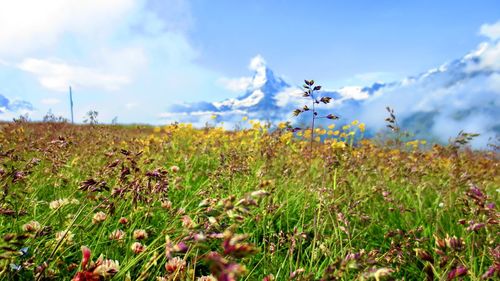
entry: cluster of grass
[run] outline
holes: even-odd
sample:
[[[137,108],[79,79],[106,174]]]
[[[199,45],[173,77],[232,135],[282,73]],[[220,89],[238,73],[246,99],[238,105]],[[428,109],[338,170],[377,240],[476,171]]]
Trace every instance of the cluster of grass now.
[[[498,202],[500,183],[498,155],[493,152],[475,152],[453,146],[429,146],[417,141],[399,147],[352,140],[364,130],[364,125],[355,122],[337,131],[334,127],[314,129],[316,141],[310,142],[311,132],[289,132],[285,123],[272,132],[255,121],[251,129],[229,132],[219,128],[196,129],[180,124],[163,127],[77,126],[61,123],[36,124],[23,122],[3,124],[0,135],[0,280],[229,280],[448,280],[462,278],[468,280],[498,278],[500,269]]]

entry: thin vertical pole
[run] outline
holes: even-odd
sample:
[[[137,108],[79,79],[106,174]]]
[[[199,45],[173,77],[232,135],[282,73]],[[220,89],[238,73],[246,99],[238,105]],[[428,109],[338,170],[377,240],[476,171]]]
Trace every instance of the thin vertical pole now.
[[[72,125],[73,123],[74,125],[74,121],[73,106],[72,90],[72,89],[70,85],[69,89],[70,99],[71,118]]]

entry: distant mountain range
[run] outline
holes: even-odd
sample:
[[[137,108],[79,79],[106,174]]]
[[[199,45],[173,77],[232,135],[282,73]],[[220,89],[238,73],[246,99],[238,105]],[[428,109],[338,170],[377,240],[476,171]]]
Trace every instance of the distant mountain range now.
[[[389,106],[395,109],[400,124],[403,128],[413,132],[419,137],[439,139],[445,141],[454,136],[461,130],[482,134],[474,141],[474,146],[483,147],[497,138],[500,134],[500,42],[483,42],[477,49],[458,59],[421,74],[392,82],[380,82],[364,87],[345,87],[333,90],[324,90],[320,94],[332,97],[334,101],[326,107],[325,112],[337,114],[342,118],[335,123],[345,123],[356,119],[366,123],[372,134],[386,126],[384,120],[387,114],[384,107]],[[283,121],[304,122],[291,117],[291,111],[307,102],[301,96],[302,91],[300,87],[292,85],[274,74],[262,57],[258,56],[251,61],[251,68],[254,72],[252,77],[248,78],[245,93],[236,98],[217,102],[204,102],[174,105],[162,116],[167,121],[189,122],[199,126],[211,121],[210,117],[216,114],[218,122],[224,122],[224,126],[231,128],[238,124],[244,116],[254,119],[275,123]]]

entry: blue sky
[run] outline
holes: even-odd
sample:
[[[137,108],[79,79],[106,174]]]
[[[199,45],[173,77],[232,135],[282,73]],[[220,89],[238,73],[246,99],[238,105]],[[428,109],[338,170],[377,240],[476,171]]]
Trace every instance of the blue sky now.
[[[239,95],[238,91],[229,89],[224,81],[251,75],[248,66],[250,59],[258,54],[264,57],[272,69],[290,82],[299,84],[304,78],[313,78],[329,88],[351,85],[365,85],[378,80],[390,81],[417,74],[457,58],[476,48],[486,38],[480,35],[480,28],[485,24],[494,24],[499,20],[500,2],[495,0],[473,1],[291,1],[279,0],[233,1],[211,0],[96,0],[80,1],[60,0],[32,1],[24,0],[12,1],[0,0],[0,94],[12,101],[21,100],[29,101],[35,108],[29,112],[33,119],[41,118],[50,108],[57,115],[69,116],[67,96],[67,87],[72,84],[75,96],[76,120],[81,121],[86,111],[94,109],[100,112],[101,120],[108,123],[116,115],[121,122],[161,122],[158,116],[172,103],[186,101],[214,101]],[[9,119],[20,113],[3,110],[0,119]]]

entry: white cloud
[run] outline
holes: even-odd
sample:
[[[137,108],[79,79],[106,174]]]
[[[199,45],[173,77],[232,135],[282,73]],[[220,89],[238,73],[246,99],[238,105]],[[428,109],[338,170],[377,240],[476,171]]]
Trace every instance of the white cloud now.
[[[256,89],[262,86],[267,80],[267,75],[266,71],[267,67],[267,64],[264,58],[259,54],[251,59],[248,68],[256,74],[252,77],[247,77],[231,78],[223,77],[218,79],[217,83],[227,89],[233,92],[243,92],[249,90]]]
[[[495,44],[493,44],[481,54],[481,67],[493,69],[491,70],[500,70],[500,41]]]
[[[150,17],[156,17],[148,19],[149,26],[146,26],[146,30],[153,33],[157,31],[172,30],[180,31],[184,32],[190,29],[194,24],[194,18],[191,12],[190,2],[186,0],[147,0],[144,8],[151,12],[145,16]]]
[[[489,24],[483,24],[480,29],[480,34],[485,36],[488,37],[493,40],[500,39],[500,21],[495,22],[497,23]]]
[[[369,96],[367,92],[362,91],[362,87],[354,86],[347,86],[349,87],[344,87],[338,90],[343,97],[349,99],[360,100],[367,99]]]
[[[498,92],[500,96],[500,74],[496,73],[494,73],[489,77],[488,84],[490,90]]]
[[[251,85],[252,79],[251,77],[243,77],[231,79],[232,78],[221,77],[223,78],[218,79],[217,83],[221,85],[230,91],[235,92],[242,92],[246,90]]]
[[[42,86],[55,91],[59,91],[63,92],[67,91],[69,86],[79,87],[98,88],[109,90],[115,90],[129,83],[130,83],[130,78],[126,76],[106,73],[100,70],[87,67],[77,66],[70,65],[66,63],[57,61],[28,58],[18,65],[19,68],[35,75]]]
[[[303,90],[298,88],[293,87],[289,87],[279,93],[277,93],[275,97],[276,101],[276,104],[280,107],[297,106],[303,103],[304,100],[302,96],[303,94]]]
[[[137,1],[131,0],[87,0],[83,1],[77,0],[46,0],[42,1],[20,0],[13,1],[9,0],[0,0],[0,45],[0,54],[19,54],[27,51],[49,46],[57,42],[58,38],[67,33],[87,34],[95,38],[97,33],[104,33],[113,28],[116,23],[121,21],[134,8]]]
[[[466,55],[464,59],[478,58],[480,60],[476,61],[474,59],[473,63],[469,63],[467,70],[469,71],[486,70],[500,71],[500,41],[495,43],[488,42],[484,42],[479,45],[476,50]]]
[[[56,98],[45,98],[47,99],[42,99],[41,102],[42,104],[47,105],[55,105],[61,103],[61,100]]]

